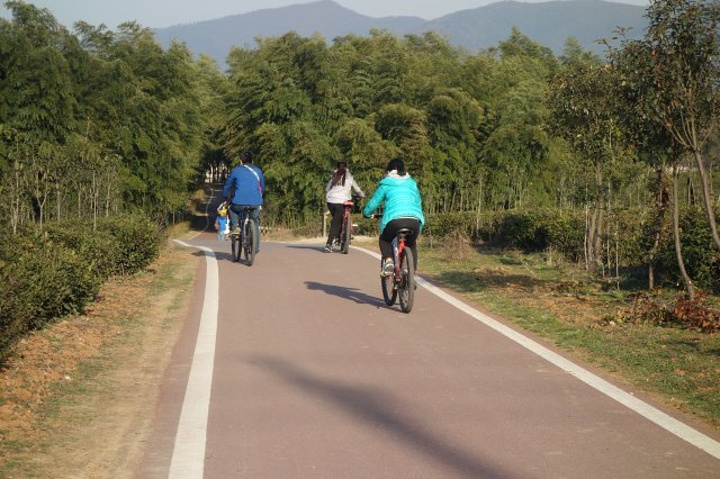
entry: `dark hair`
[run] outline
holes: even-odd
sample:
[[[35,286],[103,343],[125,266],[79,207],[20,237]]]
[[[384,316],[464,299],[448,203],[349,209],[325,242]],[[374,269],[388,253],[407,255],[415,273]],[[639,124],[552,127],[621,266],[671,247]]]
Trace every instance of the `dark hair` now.
[[[251,151],[247,150],[240,154],[240,158],[243,163],[253,163],[253,155]]]
[[[337,168],[334,173],[331,182],[331,186],[335,186],[339,184],[345,185],[345,182],[347,170],[347,163],[344,161],[337,161]]]
[[[400,176],[404,176],[406,173],[404,161],[401,158],[397,157],[390,160],[385,170],[389,172],[393,170],[397,170],[397,172]]]

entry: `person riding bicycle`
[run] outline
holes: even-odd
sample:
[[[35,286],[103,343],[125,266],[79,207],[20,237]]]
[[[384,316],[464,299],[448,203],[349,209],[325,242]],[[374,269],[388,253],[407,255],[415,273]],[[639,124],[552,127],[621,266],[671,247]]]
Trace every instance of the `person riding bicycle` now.
[[[324,251],[328,253],[333,252],[332,248],[333,242],[339,242],[344,214],[344,203],[352,200],[352,191],[358,196],[365,199],[365,194],[356,182],[348,169],[346,161],[338,161],[337,166],[326,186],[326,197],[327,205],[332,217],[329,233]]]
[[[253,153],[245,150],[240,156],[240,162],[231,172],[223,188],[223,195],[230,204],[229,211],[232,235],[240,235],[241,227],[245,220],[246,208],[251,207],[250,217],[255,220],[256,231],[254,235],[257,239],[258,253],[260,236],[259,231],[260,211],[265,191],[265,181],[262,171],[253,162]]]
[[[417,270],[417,263],[418,259],[416,241],[425,223],[425,218],[423,213],[421,196],[416,182],[406,171],[404,161],[400,158],[393,158],[386,167],[387,175],[380,181],[377,189],[363,209],[363,216],[371,217],[374,211],[384,203],[384,211],[380,227],[379,245],[383,259],[381,272],[382,276],[393,274],[394,264],[392,242],[399,230],[405,228],[411,229],[411,234],[407,235],[406,244],[411,250],[413,254],[415,270]]]

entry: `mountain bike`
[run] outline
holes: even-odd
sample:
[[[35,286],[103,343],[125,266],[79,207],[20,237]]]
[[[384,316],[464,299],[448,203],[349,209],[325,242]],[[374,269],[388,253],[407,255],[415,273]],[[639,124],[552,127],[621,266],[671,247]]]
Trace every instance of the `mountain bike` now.
[[[391,307],[399,296],[401,310],[405,313],[410,313],[413,307],[415,288],[415,271],[413,254],[411,249],[406,246],[407,236],[413,234],[413,230],[407,228],[399,229],[392,243],[395,268],[392,274],[381,277],[381,285],[385,303]]]
[[[351,219],[351,212],[354,206],[354,201],[347,201],[343,203],[344,211],[340,236],[340,251],[344,254],[348,254],[353,232],[353,227]]]
[[[244,219],[239,234],[233,230],[230,235],[231,243],[231,257],[234,262],[240,262],[244,254],[244,263],[249,266],[253,265],[258,245],[259,238],[257,238],[256,231],[258,231],[256,220],[251,217],[251,213],[254,211],[255,207],[243,207],[243,213]]]

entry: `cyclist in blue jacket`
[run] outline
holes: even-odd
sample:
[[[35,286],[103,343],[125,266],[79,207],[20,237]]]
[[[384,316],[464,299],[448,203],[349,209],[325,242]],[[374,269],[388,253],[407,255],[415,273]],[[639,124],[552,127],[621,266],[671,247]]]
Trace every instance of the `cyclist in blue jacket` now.
[[[253,162],[253,153],[245,150],[240,156],[240,164],[233,169],[227,179],[223,189],[223,195],[230,205],[229,211],[232,233],[240,234],[240,226],[245,220],[245,207],[255,207],[250,214],[258,228],[254,233],[259,245],[260,236],[259,231],[260,211],[265,191],[265,181],[262,171]]]
[[[407,238],[406,243],[413,253],[414,263],[416,271],[418,259],[416,241],[425,223],[425,219],[423,213],[421,196],[415,180],[407,173],[403,160],[399,158],[393,158],[387,165],[387,175],[380,181],[377,189],[363,209],[364,217],[370,217],[376,209],[384,203],[384,211],[380,227],[379,245],[383,259],[381,275],[393,275],[394,265],[392,243],[398,230],[404,228],[409,228],[412,232]]]

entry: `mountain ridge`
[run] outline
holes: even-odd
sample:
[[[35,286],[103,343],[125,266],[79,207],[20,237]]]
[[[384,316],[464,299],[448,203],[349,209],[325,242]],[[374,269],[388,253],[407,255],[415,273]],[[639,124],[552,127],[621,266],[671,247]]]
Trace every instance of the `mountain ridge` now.
[[[446,38],[454,46],[461,46],[473,52],[496,46],[499,42],[509,37],[512,27],[516,26],[524,35],[560,54],[568,37],[575,37],[583,47],[601,55],[604,47],[596,42],[600,38],[611,38],[616,27],[629,27],[629,38],[638,38],[647,26],[644,7],[601,0],[552,0],[540,3],[523,3],[513,0],[505,0],[476,8],[457,11],[432,20],[411,16],[372,17],[360,14],[331,0],[319,0],[314,2],[256,10],[251,12],[167,27],[154,30],[157,39],[167,47],[173,39],[184,42],[193,53],[210,55],[223,65],[231,47],[255,48],[256,38],[274,37],[293,31],[302,36],[309,36],[318,33],[328,40],[351,34],[366,37],[372,28],[386,30],[399,36],[434,31]]]

